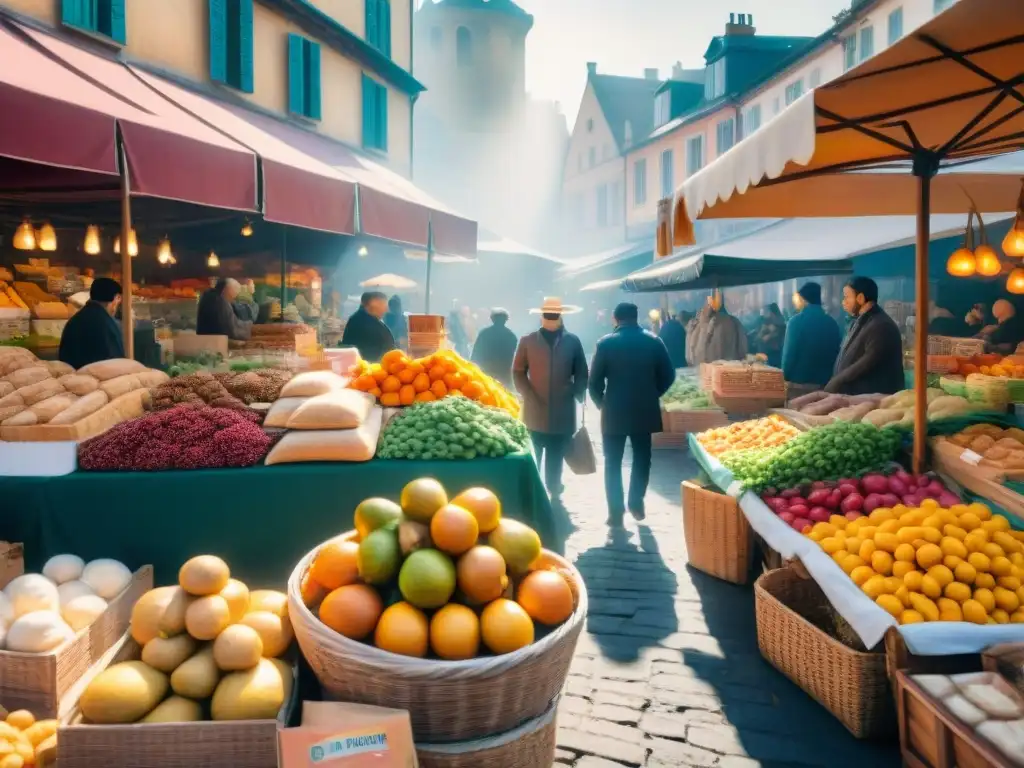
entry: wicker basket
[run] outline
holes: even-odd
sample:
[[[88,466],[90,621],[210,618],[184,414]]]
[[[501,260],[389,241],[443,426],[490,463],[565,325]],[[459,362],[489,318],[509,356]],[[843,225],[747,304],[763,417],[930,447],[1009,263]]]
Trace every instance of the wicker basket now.
[[[984,406],[994,410],[1006,410],[1010,400],[1007,379],[979,374],[969,374],[966,379],[967,398],[969,402]]]
[[[748,584],[753,551],[752,531],[737,501],[728,496],[705,489],[688,481],[681,484],[682,495],[683,525],[689,564],[702,572],[736,584]]]
[[[577,608],[567,622],[534,643],[510,654],[452,662],[399,656],[342,636],[323,625],[301,599],[300,585],[317,550],[311,551],[298,563],[288,582],[289,614],[302,652],[321,685],[325,698],[409,710],[415,741],[434,744],[467,741],[509,731],[546,712],[563,687],[587,613],[588,604],[585,584],[579,572],[564,559],[545,550],[543,557],[576,579]]]
[[[966,397],[967,391],[966,379],[961,376],[950,375],[941,377],[939,383],[939,387],[945,392],[950,395]]]
[[[421,744],[416,747],[420,768],[547,768],[553,765],[557,740],[557,699],[545,713],[508,732],[475,741],[440,745]]]
[[[827,603],[825,596],[812,580],[800,578],[790,567],[764,573],[755,584],[755,604],[758,645],[764,658],[828,710],[857,738],[890,737],[896,731],[896,718],[886,670],[885,653],[859,652],[843,644],[812,623],[811,619],[821,619]]]
[[[700,410],[677,411],[663,412],[663,423],[668,420],[668,432],[681,435],[686,435],[692,432],[697,433],[728,425],[728,419],[724,411],[717,409]]]
[[[929,335],[927,353],[929,355],[951,355],[959,357],[971,357],[975,355],[984,353],[984,341],[979,339],[968,339],[964,338]]]
[[[408,326],[410,334],[423,333],[439,334],[443,332],[445,328],[445,317],[441,315],[409,314],[407,316]]]

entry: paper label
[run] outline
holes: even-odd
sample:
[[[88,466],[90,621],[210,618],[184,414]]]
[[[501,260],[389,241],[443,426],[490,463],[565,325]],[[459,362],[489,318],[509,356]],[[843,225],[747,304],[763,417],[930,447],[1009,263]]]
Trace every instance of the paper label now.
[[[961,460],[974,466],[979,465],[983,457],[979,454],[970,449],[965,449],[960,457]]]
[[[316,764],[346,757],[363,754],[385,752],[389,750],[387,735],[384,731],[376,731],[351,734],[343,734],[331,737],[309,747],[310,762]]]

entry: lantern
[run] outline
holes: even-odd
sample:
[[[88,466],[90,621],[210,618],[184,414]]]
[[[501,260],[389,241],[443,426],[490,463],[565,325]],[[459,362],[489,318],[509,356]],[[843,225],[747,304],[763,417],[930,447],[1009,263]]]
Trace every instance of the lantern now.
[[[160,242],[157,249],[157,261],[162,265],[170,265],[172,262],[173,256],[169,239],[165,236]]]
[[[45,222],[39,230],[37,234],[37,244],[39,249],[44,251],[51,252],[56,251],[57,247],[57,238],[55,230],[49,222]]]
[[[1024,269],[1020,268],[1013,269],[1008,278],[1006,288],[1009,293],[1016,294],[1024,294]]]
[[[138,242],[136,233],[134,229],[131,229],[129,233],[128,252],[130,257],[136,257],[138,254]],[[114,239],[113,249],[115,254],[120,254],[120,235]]]
[[[219,268],[220,264],[219,258],[215,252],[211,250],[207,259],[207,264],[208,268],[213,269]]]
[[[993,248],[986,243],[977,247],[974,252],[974,257],[976,264],[976,271],[978,275],[989,277],[995,276],[999,274],[1001,270],[1001,264],[997,254]]]
[[[84,252],[89,255],[99,255],[101,248],[99,229],[96,225],[88,225],[82,247]]]
[[[1014,257],[1024,257],[1024,183],[1022,183],[1022,189],[1017,204],[1016,216],[1013,224],[1002,242],[1002,249],[1007,256]]]
[[[16,231],[12,241],[13,247],[18,250],[34,250],[37,244],[35,231],[27,217],[19,226]]]
[[[244,237],[250,237],[253,233],[253,229],[251,223],[246,219],[241,230],[241,235]]]
[[[968,247],[962,247],[954,252],[948,259],[946,267],[947,271],[951,276],[958,277],[969,277],[975,274],[976,270],[976,260],[973,252]]]

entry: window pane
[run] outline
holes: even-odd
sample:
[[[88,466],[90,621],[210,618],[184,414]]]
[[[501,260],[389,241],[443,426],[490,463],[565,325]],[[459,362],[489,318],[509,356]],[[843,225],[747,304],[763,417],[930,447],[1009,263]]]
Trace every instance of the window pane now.
[[[673,151],[670,149],[661,153],[661,198],[669,197],[674,191],[674,184]]]
[[[873,27],[865,27],[860,30],[860,60],[863,61],[872,56],[874,52],[874,44]]]
[[[887,36],[888,44],[891,45],[900,39],[903,34],[903,12],[902,8],[898,8],[889,15],[888,22],[888,32]]]

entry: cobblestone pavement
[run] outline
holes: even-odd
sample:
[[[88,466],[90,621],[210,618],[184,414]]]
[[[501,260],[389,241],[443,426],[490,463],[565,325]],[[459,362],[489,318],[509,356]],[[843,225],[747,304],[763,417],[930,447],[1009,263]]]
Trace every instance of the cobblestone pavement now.
[[[721,768],[808,766],[887,768],[900,765],[898,745],[855,741],[836,719],[763,660],[757,648],[752,587],[736,587],[687,568],[681,518],[680,482],[697,474],[697,467],[686,451],[655,451],[646,520],[639,524],[628,518],[626,535],[609,539],[601,475],[575,477],[566,470],[565,504],[576,527],[566,547],[586,580],[591,605],[587,631],[582,635],[560,708],[557,765],[590,768],[714,766]],[[601,472],[600,446],[595,445]]]

